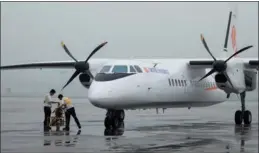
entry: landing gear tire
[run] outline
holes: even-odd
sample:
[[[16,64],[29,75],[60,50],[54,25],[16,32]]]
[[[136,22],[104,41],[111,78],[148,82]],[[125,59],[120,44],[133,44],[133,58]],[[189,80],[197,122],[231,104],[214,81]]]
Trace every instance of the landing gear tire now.
[[[237,125],[241,125],[242,123],[242,111],[238,110],[237,112],[236,110],[235,117],[235,122]]]
[[[106,116],[104,122],[105,128],[108,129],[113,128],[111,129],[116,129],[120,128],[122,123],[123,123],[124,126],[124,122],[125,114],[124,110],[108,110],[106,114]]]
[[[116,111],[116,117],[118,117],[119,121],[123,121],[125,117],[125,113],[124,110],[118,110],[120,111]]]
[[[111,119],[110,121],[109,117],[105,117],[104,123],[105,127],[105,128],[109,129],[111,124]]]
[[[120,123],[118,122],[120,122],[118,118],[114,117],[116,118],[113,118],[112,123],[112,128],[115,129],[119,128]]]
[[[124,129],[125,125],[123,120],[122,122],[120,122],[119,128]]]
[[[244,124],[246,125],[250,125],[252,120],[252,115],[250,111],[248,110],[247,109],[244,113]]]

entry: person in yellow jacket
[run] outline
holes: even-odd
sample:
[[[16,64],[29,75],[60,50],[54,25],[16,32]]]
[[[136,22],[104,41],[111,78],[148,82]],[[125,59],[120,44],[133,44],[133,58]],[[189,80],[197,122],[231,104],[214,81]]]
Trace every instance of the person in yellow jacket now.
[[[64,97],[61,93],[60,95],[59,93],[58,98],[60,101],[60,107],[64,106],[65,107],[65,111],[66,123],[65,128],[63,130],[69,131],[70,129],[69,124],[70,126],[70,114],[73,117],[79,129],[80,130],[81,130],[81,126],[79,121],[76,115],[76,114],[73,104],[72,106],[72,102],[70,98],[66,97]]]

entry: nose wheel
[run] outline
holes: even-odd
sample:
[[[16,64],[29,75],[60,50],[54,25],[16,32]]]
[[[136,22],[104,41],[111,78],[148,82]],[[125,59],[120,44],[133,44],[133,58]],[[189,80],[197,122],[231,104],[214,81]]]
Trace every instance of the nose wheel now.
[[[252,115],[250,111],[245,109],[245,99],[246,93],[244,92],[240,94],[241,98],[241,110],[237,110],[235,114],[235,122],[237,125],[241,125],[242,123],[243,121],[245,125],[250,125],[252,121]]]
[[[125,114],[124,110],[108,110],[106,114],[105,121],[104,119],[104,124],[106,129],[113,129],[124,128],[124,122]]]

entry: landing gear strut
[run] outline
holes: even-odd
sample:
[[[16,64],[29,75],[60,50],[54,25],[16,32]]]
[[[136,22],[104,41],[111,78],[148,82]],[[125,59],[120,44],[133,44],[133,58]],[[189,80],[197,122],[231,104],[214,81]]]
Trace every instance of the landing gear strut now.
[[[125,114],[124,110],[108,110],[106,114],[105,121],[104,119],[104,124],[106,129],[113,129],[124,128],[124,122]]]
[[[250,125],[252,121],[252,115],[250,111],[245,109],[245,100],[246,92],[243,92],[240,94],[241,98],[241,110],[237,110],[235,114],[235,123],[238,125],[242,124],[243,121],[245,125]]]

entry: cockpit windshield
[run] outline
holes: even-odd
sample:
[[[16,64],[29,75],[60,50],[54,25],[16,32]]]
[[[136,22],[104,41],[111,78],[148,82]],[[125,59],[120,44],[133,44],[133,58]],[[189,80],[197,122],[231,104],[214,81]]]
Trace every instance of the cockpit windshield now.
[[[141,73],[143,72],[141,68],[137,65],[105,65],[97,74],[95,78],[95,81],[109,81],[121,78],[132,75],[137,73]]]
[[[130,66],[130,73],[136,73],[136,72],[135,68],[131,65]]]
[[[100,71],[99,73],[142,73],[142,70],[139,66],[135,65],[115,65],[113,66],[109,65],[105,65]]]
[[[112,70],[112,73],[128,73],[128,66],[126,65],[115,65]]]
[[[99,73],[107,73],[111,70],[110,69],[112,66],[107,65],[103,67]]]

